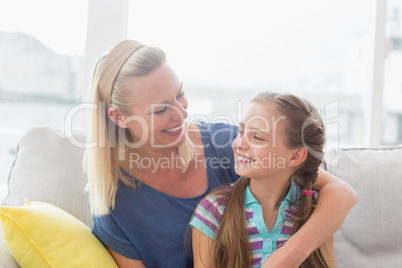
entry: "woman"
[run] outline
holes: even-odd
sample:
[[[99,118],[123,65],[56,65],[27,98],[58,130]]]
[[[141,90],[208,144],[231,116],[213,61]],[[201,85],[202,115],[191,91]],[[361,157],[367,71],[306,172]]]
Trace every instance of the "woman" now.
[[[167,63],[163,51],[131,40],[127,40],[118,44],[99,58],[94,70],[92,85],[92,101],[99,108],[92,114],[89,140],[98,144],[95,148],[86,150],[85,165],[87,171],[91,210],[94,220],[93,233],[106,245],[119,267],[192,267],[192,260],[184,248],[184,233],[193,211],[198,203],[210,190],[224,183],[237,181],[238,177],[233,170],[233,153],[231,147],[235,134],[236,127],[226,124],[191,124],[185,123],[187,103],[182,83]],[[341,225],[347,214],[356,201],[356,194],[346,183],[321,170],[319,176],[313,188],[321,193],[315,211],[307,223],[280,249],[271,256],[268,263],[273,267],[297,267],[314,250],[331,236]]]

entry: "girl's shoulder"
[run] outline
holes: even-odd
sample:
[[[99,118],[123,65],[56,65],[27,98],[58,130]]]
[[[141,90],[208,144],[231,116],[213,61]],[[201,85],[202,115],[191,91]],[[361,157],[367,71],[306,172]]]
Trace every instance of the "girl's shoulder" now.
[[[227,194],[231,192],[231,186],[223,186],[218,188],[212,192],[206,195],[200,202],[194,212],[194,215],[191,220],[190,223],[191,226],[203,231],[207,235],[214,240],[214,234],[218,227],[223,217],[224,212],[227,205]]]
[[[218,206],[222,207],[226,207],[228,201],[229,195],[232,190],[232,185],[226,185],[224,186],[220,186],[218,187],[208,194],[201,200],[200,205],[205,205],[205,207],[210,206],[218,207]]]

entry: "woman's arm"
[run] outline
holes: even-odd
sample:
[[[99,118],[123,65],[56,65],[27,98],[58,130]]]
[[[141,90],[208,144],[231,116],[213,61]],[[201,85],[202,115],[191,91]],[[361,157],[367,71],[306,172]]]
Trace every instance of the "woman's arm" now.
[[[319,192],[316,208],[311,216],[301,229],[294,234],[283,246],[272,254],[263,265],[264,268],[289,267],[297,267],[316,249],[331,237],[342,225],[348,213],[357,201],[357,196],[353,189],[348,184],[329,173],[320,169],[318,178],[313,188]]]
[[[213,240],[203,233],[198,229],[194,227],[192,229],[192,246],[193,250],[194,268],[204,268],[209,267],[209,258],[210,250],[212,247]]]
[[[335,267],[335,261],[334,244],[334,235],[332,235],[325,243],[325,248],[326,252],[328,255],[329,261],[332,262],[333,266],[331,267]]]
[[[142,261],[128,258],[114,251],[108,247],[107,248],[114,259],[119,268],[146,268],[146,267]]]

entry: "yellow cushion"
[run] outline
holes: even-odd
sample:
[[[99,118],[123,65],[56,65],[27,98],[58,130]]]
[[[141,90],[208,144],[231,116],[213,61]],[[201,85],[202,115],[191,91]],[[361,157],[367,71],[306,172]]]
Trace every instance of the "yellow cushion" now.
[[[3,234],[6,242],[18,264],[23,267],[118,267],[108,251],[98,239],[93,235],[88,227],[73,216],[61,209],[53,205],[42,202],[28,202],[23,206],[16,207],[8,206],[0,206],[0,216]]]

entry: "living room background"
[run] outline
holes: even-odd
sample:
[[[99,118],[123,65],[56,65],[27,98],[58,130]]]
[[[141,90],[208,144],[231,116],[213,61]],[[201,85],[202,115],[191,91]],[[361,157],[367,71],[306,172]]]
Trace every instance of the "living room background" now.
[[[75,106],[86,101],[86,90],[93,63],[102,51],[125,38],[135,39],[151,45],[159,46],[167,53],[168,60],[183,81],[190,102],[188,118],[237,123],[242,110],[253,95],[264,90],[291,92],[309,99],[320,109],[327,127],[329,144],[342,147],[393,145],[402,143],[402,20],[402,0],[343,0],[271,1],[255,0],[247,2],[236,0],[207,1],[179,0],[166,1],[158,0],[57,0],[18,0],[12,1],[0,0],[0,185],[5,183],[16,152],[18,141],[27,129],[36,125],[47,125],[64,130],[66,114]],[[85,115],[83,111],[70,118],[74,127],[85,127]]]

